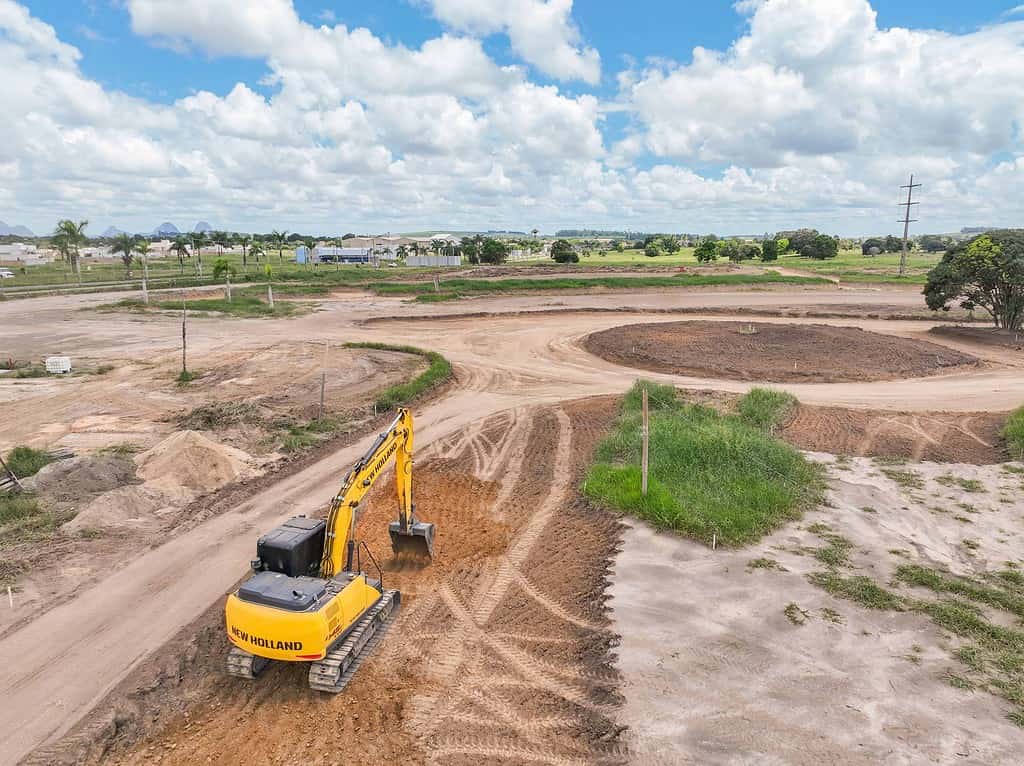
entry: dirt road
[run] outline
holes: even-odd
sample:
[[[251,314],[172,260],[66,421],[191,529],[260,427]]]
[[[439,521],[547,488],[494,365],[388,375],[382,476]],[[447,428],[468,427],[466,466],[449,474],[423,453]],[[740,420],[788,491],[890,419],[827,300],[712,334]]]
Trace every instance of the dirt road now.
[[[0,712],[0,763],[13,763],[36,746],[62,735],[133,667],[218,599],[243,573],[258,532],[295,513],[311,513],[335,488],[341,469],[366,447],[369,438],[313,465],[227,513],[212,519],[130,562],[76,598],[0,640],[0,656],[19,658],[0,669],[0,685],[6,701]],[[650,315],[590,313],[405,321],[411,317],[480,310],[478,301],[435,307],[367,296],[348,296],[328,302],[317,313],[291,321],[197,319],[192,324],[191,347],[207,354],[230,343],[240,352],[284,338],[347,340],[397,340],[441,351],[455,363],[459,382],[450,394],[418,412],[420,448],[498,412],[625,390],[638,373],[595,358],[582,349],[581,341],[590,332],[636,321],[653,321]],[[177,321],[174,317],[140,318],[69,311],[104,300],[96,295],[14,301],[0,306],[5,347],[36,356],[56,348],[102,361],[177,354]],[[985,362],[979,369],[926,379],[877,383],[789,384],[782,386],[808,403],[904,410],[1005,411],[1024,401],[1024,379],[1019,358],[1010,350],[970,350]],[[487,311],[515,312],[547,309],[632,307],[654,311],[682,307],[777,306],[919,306],[920,296],[896,291],[830,290],[811,291],[618,293],[611,295],[505,297],[486,301]],[[507,566],[488,575],[497,584],[479,589],[469,605],[441,589],[439,602],[460,625],[468,625],[459,615],[474,614],[475,625],[487,620],[506,593],[499,584],[514,574],[532,548],[511,548]],[[921,339],[932,323],[843,319],[830,322]],[[743,391],[750,384],[650,373],[647,377],[684,386]],[[459,752],[470,760],[481,751],[449,745],[451,764]],[[485,473],[488,459],[482,452],[470,458]],[[931,336],[931,341],[962,349],[959,341]],[[431,706],[424,703],[421,721],[430,717]],[[365,324],[360,321],[376,317],[387,321]],[[5,381],[0,396],[13,387]],[[563,684],[548,689],[569,691]]]

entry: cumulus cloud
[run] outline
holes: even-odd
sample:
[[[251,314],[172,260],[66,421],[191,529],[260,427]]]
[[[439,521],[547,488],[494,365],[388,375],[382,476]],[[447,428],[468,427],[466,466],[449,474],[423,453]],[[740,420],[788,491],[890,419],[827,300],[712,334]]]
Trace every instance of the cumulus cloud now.
[[[452,28],[480,35],[503,33],[508,35],[512,48],[518,55],[544,73],[558,79],[569,80],[577,79],[595,85],[600,79],[600,57],[597,50],[581,45],[579,32],[571,17],[573,0],[426,0],[438,19]]]
[[[620,71],[613,99],[532,81],[526,66],[500,66],[483,51],[480,35],[507,32],[514,47],[527,19],[548,42],[532,52],[516,49],[526,62],[551,76],[596,81],[600,67],[581,45],[568,2],[464,2],[435,0],[431,7],[448,31],[412,48],[367,29],[303,21],[290,0],[126,0],[134,31],[157,42],[201,51],[204,57],[247,56],[266,63],[267,76],[216,92],[204,87],[169,105],[106,89],[81,71],[81,53],[14,0],[0,0],[0,55],[7,119],[0,121],[0,194],[5,218],[46,231],[59,217],[84,216],[100,225],[149,228],[158,220],[208,220],[227,228],[260,230],[275,227],[321,231],[469,226],[529,228],[588,225],[699,231],[742,232],[807,225],[853,234],[892,230],[898,187],[913,170],[925,184],[921,224],[932,230],[974,223],[1019,225],[1024,181],[1024,22],[1007,21],[966,34],[880,28],[867,0],[746,0],[739,5],[748,27],[725,51],[697,49],[686,63],[663,61]],[[612,112],[627,128],[609,141],[606,120]]]

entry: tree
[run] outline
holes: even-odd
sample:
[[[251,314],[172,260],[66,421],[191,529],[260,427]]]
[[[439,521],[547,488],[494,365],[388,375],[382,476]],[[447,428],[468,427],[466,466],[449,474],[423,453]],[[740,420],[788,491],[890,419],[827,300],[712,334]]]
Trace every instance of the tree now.
[[[717,238],[713,239],[710,236],[700,241],[695,250],[695,256],[698,262],[707,263],[715,261],[718,255],[716,244]]]
[[[265,245],[260,241],[254,240],[249,247],[249,253],[259,264],[259,258],[265,254]],[[269,264],[266,265],[269,269]]]
[[[579,257],[571,243],[565,239],[558,239],[553,242],[551,246],[551,256],[557,263],[579,263]]]
[[[173,242],[170,249],[177,255],[179,262],[180,272],[183,273],[184,263],[184,258],[189,256],[189,248],[184,236],[177,236]]]
[[[136,239],[133,236],[123,233],[116,236],[113,241],[111,251],[115,254],[119,254],[124,264],[126,272],[126,278],[130,276],[131,265],[134,259]]]
[[[781,255],[785,253],[789,250],[790,244],[790,240],[786,237],[776,237],[777,249],[778,254]]]
[[[869,256],[876,255],[885,251],[885,240],[878,238],[868,238],[861,244],[862,255]]]
[[[949,249],[937,266],[929,272],[924,292],[928,307],[933,310],[949,310],[951,303],[958,301],[962,307],[971,310],[979,306],[988,311],[996,326],[1013,331],[1019,330],[1024,322],[1024,229],[992,231],[956,245]]]
[[[777,238],[783,237],[788,240],[787,247],[783,252],[793,251],[803,255],[804,248],[812,242],[820,233],[814,229],[798,229],[800,230],[781,232],[777,235]]]
[[[940,252],[947,250],[950,245],[950,238],[937,235],[922,235],[919,240],[919,245],[922,250],[929,253]]]
[[[240,234],[235,238],[242,250],[242,262],[243,268],[247,268],[247,258],[248,250],[253,240],[252,236],[247,234]]]
[[[283,261],[283,249],[285,244],[288,240],[289,233],[286,231],[281,231],[273,230],[270,236],[270,239],[278,249],[279,257],[279,261]]]
[[[471,265],[478,265],[480,262],[480,253],[483,242],[483,237],[479,235],[471,237],[462,238],[460,245],[463,252],[466,256],[468,261]]]
[[[83,231],[88,224],[87,219],[76,222],[66,219],[58,222],[54,235],[64,250],[65,258],[69,258],[75,271],[78,283],[81,284],[80,253],[80,245],[87,239]]]
[[[357,237],[354,233],[347,233],[342,236],[342,240],[352,239]]]
[[[202,277],[202,247],[209,241],[205,232],[195,232],[191,235],[192,245],[192,249],[196,256],[196,271],[198,276]]]
[[[742,250],[741,243],[734,239],[722,241],[718,246],[718,254],[728,259],[733,262],[739,262],[742,258]]]
[[[800,252],[802,256],[808,257],[819,260],[823,260],[838,256],[838,244],[835,238],[823,234],[819,234],[806,244],[805,244]]]
[[[236,273],[236,269],[227,258],[219,257],[214,262],[212,274],[215,280],[219,280],[229,276],[234,276]]]
[[[681,245],[678,237],[674,235],[667,235],[660,238],[660,245],[667,253],[674,254],[680,250]]]
[[[762,257],[762,248],[755,244],[749,243],[741,245],[741,260],[754,260]]]
[[[484,238],[480,251],[479,257],[481,262],[492,265],[497,265],[505,262],[508,255],[508,249],[505,243],[500,240],[492,238]]]
[[[777,261],[778,256],[778,242],[773,238],[766,238],[763,241],[760,256],[762,261],[767,262]]]

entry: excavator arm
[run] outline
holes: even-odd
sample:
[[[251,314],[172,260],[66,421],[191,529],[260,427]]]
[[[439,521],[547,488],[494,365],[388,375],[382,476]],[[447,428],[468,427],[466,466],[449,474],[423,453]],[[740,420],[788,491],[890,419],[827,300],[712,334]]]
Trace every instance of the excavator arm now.
[[[354,533],[360,503],[394,456],[396,466],[396,487],[398,499],[398,520],[389,526],[393,550],[397,553],[407,552],[432,557],[434,530],[433,524],[415,521],[412,499],[412,477],[413,421],[411,411],[402,408],[386,431],[382,432],[346,476],[340,490],[332,500],[326,523],[325,541],[320,574],[322,578],[331,578],[338,572],[351,570],[355,542]]]

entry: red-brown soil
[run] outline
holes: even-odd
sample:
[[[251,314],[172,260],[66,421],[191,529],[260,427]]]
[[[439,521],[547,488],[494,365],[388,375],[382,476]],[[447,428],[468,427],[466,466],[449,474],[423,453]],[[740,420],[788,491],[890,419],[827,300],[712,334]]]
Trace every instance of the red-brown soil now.
[[[800,449],[854,456],[900,457],[920,461],[990,464],[1003,462],[1010,458],[1000,433],[1007,417],[1005,413],[906,413],[798,405],[777,434],[782,438]]]
[[[385,525],[394,512],[393,488],[382,482],[373,492],[358,531],[384,566],[385,585],[403,590],[403,607],[390,632],[340,696],[323,696],[308,690],[305,666],[274,665],[253,684],[225,677],[222,667],[226,651],[220,603],[119,686],[86,721],[55,746],[34,754],[29,763],[201,763],[254,762],[270,764],[410,763],[461,766],[530,762],[600,764],[622,762],[615,716],[618,680],[609,655],[616,638],[608,631],[604,597],[608,567],[619,537],[618,521],[583,501],[576,490],[594,446],[615,414],[615,399],[606,398],[498,415],[431,447],[418,461],[415,487],[418,515],[437,524],[436,557],[429,566],[392,560]]]
[[[840,382],[885,380],[920,377],[975,363],[977,359],[939,345],[869,332],[856,328],[805,324],[795,325],[767,323],[693,321],[622,326],[591,334],[583,342],[589,352],[614,363],[658,372],[690,376],[776,382]]]

